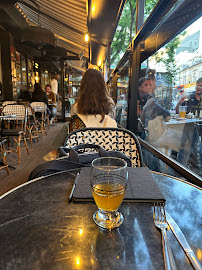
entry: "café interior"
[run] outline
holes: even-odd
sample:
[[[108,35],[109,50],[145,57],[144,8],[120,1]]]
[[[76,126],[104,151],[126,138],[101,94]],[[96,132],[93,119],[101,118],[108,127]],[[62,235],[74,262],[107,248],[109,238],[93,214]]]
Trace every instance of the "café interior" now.
[[[0,252],[0,269],[173,269],[201,269],[202,259],[201,232],[202,178],[202,79],[202,71],[198,72],[192,83],[194,89],[192,93],[200,92],[198,101],[187,111],[189,96],[179,109],[185,113],[177,111],[175,106],[179,100],[173,98],[182,92],[167,82],[150,64],[150,59],[177,37],[187,31],[188,27],[202,17],[202,5],[200,0],[135,0],[67,0],[0,0],[0,193],[0,233],[1,237]],[[107,91],[114,103],[114,117],[118,128],[98,128],[78,125],[70,110],[78,99],[82,78],[88,68],[100,71],[105,81]],[[123,197],[114,210],[101,209],[93,184],[100,174],[110,182],[114,175],[123,179]],[[112,45],[116,32],[120,31],[119,23],[122,15],[133,4],[135,14],[135,33],[114,67],[111,63],[113,50]],[[35,102],[32,97],[36,84],[40,85],[44,93],[46,88],[57,75],[58,90],[53,103]],[[52,161],[46,159],[53,149],[53,143],[59,132],[66,125],[68,129],[64,143],[60,145],[59,155]],[[90,155],[92,164],[84,164],[79,160],[71,160],[69,151],[73,148],[80,156]],[[143,100],[141,93],[144,82],[149,82],[151,89],[148,100]],[[102,198],[107,202],[112,197],[111,203],[117,204],[117,194],[113,195],[111,190],[110,196]],[[107,161],[109,169],[102,169],[104,162],[96,166],[98,156]],[[153,111],[146,112],[146,107],[155,108],[158,102],[158,112],[153,116]],[[149,1],[155,7],[148,13],[145,8]],[[50,119],[47,108],[52,112],[52,107],[56,108],[56,114]],[[119,162],[118,171],[109,162]],[[87,145],[93,145],[90,150],[82,149]],[[71,129],[75,122],[78,128]]]

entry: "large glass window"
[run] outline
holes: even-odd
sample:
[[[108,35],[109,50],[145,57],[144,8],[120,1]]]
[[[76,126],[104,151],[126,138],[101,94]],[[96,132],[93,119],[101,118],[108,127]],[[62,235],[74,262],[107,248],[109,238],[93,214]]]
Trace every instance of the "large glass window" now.
[[[176,160],[183,165],[202,176],[202,81],[201,75],[202,67],[202,17],[159,50],[142,64],[139,83],[139,93],[140,121],[144,129],[140,132],[140,136],[152,145],[157,148],[162,152]],[[153,156],[148,157],[148,152],[146,157],[151,159],[147,164],[152,164]],[[150,169],[158,170],[158,163],[156,167]]]
[[[27,69],[26,60],[25,56],[22,55],[22,86],[27,86]]]
[[[129,61],[127,61],[127,62],[123,67],[119,69],[117,76],[117,95],[116,114],[116,120],[118,124],[125,128],[126,128],[127,122],[128,101],[128,92],[129,74],[128,72],[129,68]]]

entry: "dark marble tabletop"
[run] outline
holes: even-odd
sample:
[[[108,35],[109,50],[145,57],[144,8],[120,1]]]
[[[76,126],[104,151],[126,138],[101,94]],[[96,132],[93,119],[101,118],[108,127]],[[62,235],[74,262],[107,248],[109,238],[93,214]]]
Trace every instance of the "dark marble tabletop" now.
[[[154,225],[153,221],[151,204],[131,203],[123,203],[119,210],[124,216],[124,222],[120,227],[109,232],[101,229],[93,222],[92,215],[97,210],[95,203],[68,203],[68,198],[72,185],[74,177],[66,172],[31,182],[1,197],[0,202],[0,269],[57,269],[111,269],[158,269],[164,269],[163,256],[161,242],[161,235]],[[200,262],[202,262],[202,253],[201,242],[202,236],[201,227],[202,213],[201,209],[202,201],[202,191],[198,188],[179,180],[155,173],[154,177],[166,199],[166,210],[173,217],[180,227]],[[168,236],[178,269],[193,269],[183,251],[170,230]]]

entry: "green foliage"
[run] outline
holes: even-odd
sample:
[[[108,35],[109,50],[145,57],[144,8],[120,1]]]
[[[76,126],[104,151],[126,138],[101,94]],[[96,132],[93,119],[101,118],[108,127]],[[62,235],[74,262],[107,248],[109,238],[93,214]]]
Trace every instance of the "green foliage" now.
[[[118,26],[111,46],[112,50],[111,59],[111,64],[115,64],[116,65],[121,58],[124,53],[135,35],[136,10],[136,0],[127,0]],[[146,0],[145,3],[145,18],[147,18],[154,7],[158,1],[159,0]]]
[[[175,59],[175,55],[176,50],[179,45],[181,41],[181,37],[187,33],[185,32],[183,32],[183,33],[179,35],[166,44],[164,48],[165,48],[165,50],[158,52],[154,55],[156,62],[158,63],[162,62],[165,66],[166,70],[165,78],[166,82],[170,85],[174,85],[174,83],[176,79],[176,77],[179,71],[179,66],[178,68]]]

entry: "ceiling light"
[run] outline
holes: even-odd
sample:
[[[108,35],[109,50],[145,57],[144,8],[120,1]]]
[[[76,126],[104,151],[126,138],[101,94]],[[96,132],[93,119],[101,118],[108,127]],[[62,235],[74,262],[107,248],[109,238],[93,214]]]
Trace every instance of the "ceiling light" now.
[[[85,35],[85,41],[88,42],[89,40],[89,34],[87,32]]]

